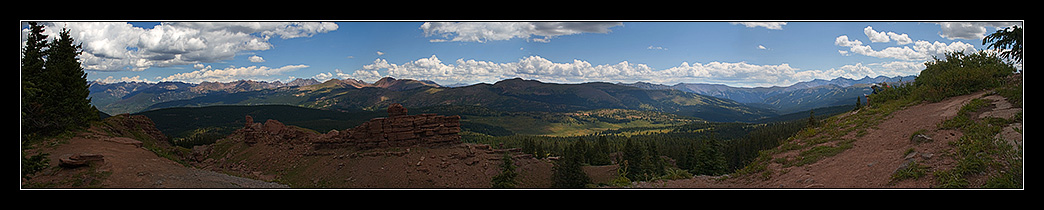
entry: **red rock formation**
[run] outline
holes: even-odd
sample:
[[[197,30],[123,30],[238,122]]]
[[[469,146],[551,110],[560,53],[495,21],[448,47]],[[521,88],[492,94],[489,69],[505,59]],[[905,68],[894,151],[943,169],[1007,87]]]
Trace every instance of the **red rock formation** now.
[[[278,121],[273,119],[269,119],[264,123],[253,123],[252,117],[246,116],[246,123],[243,129],[237,130],[238,136],[242,136],[242,140],[246,143],[250,144],[261,143],[271,144],[286,143],[305,143],[313,141],[318,137],[313,133],[291,126],[287,126]]]
[[[408,115],[407,110],[399,104],[393,104],[388,108],[389,118],[376,118],[350,129],[328,133],[316,143],[315,148],[319,149],[328,148],[335,148],[349,146],[364,149],[391,147],[422,146],[430,147],[460,144],[460,129],[459,116],[444,116],[432,114]]]
[[[334,130],[324,134],[315,134],[296,129],[292,126],[287,126],[275,120],[269,120],[264,123],[252,123],[253,119],[247,116],[247,123],[244,128],[237,131],[244,141],[249,144],[262,143],[278,143],[283,142],[311,144],[314,150],[350,147],[364,149],[417,146],[432,147],[453,145],[461,143],[459,134],[460,130],[460,116],[445,116],[433,114],[407,115],[407,110],[398,104],[394,104],[388,108],[389,118],[375,118],[356,127],[340,131]]]
[[[387,111],[389,115],[389,117],[394,117],[407,115],[407,109],[402,106],[401,104],[395,103],[391,105],[390,105]]]

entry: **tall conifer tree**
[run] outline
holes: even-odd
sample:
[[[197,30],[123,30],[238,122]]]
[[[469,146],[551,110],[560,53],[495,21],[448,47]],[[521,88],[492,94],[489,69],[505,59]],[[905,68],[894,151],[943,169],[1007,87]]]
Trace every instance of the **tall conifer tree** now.
[[[29,22],[29,33],[21,55],[21,75],[22,95],[21,102],[22,128],[23,135],[28,135],[38,133],[42,128],[47,127],[46,117],[42,116],[45,112],[43,102],[41,98],[43,89],[46,84],[42,81],[44,72],[44,58],[45,54],[44,50],[47,45],[47,35],[43,34],[44,30],[43,26],[39,25],[35,22]]]
[[[554,163],[552,167],[552,188],[584,188],[591,183],[590,177],[583,171],[581,159],[583,154],[579,152],[581,145],[574,143],[573,145],[567,146],[562,158]]]
[[[88,84],[84,70],[77,58],[81,52],[82,46],[74,42],[68,29],[63,29],[55,40],[48,45],[46,61],[44,65],[44,71],[43,78],[49,86],[41,93],[45,94],[44,99],[47,112],[48,120],[56,123],[55,127],[58,131],[82,127],[90,120],[97,119],[99,115],[97,111],[90,103]]]

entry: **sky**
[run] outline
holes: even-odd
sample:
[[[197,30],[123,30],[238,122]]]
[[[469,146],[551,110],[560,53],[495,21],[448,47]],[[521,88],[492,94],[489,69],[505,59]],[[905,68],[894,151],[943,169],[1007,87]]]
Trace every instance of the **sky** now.
[[[54,38],[63,28],[68,29],[73,40],[82,44],[83,52],[79,57],[90,81],[109,83],[125,81],[150,82],[178,81],[191,83],[245,80],[290,82],[295,79],[356,79],[371,83],[383,78],[430,80],[442,85],[488,83],[515,78],[561,83],[606,82],[646,82],[671,85],[679,83],[706,83],[745,87],[787,86],[799,82],[821,79],[917,75],[924,67],[923,63],[953,51],[973,52],[988,50],[982,44],[983,36],[1013,25],[1023,26],[1021,21],[931,22],[903,21],[767,21],[745,22],[711,21],[653,21],[503,22],[481,21],[442,22],[404,21],[280,22],[267,20],[254,22],[114,22],[57,22],[41,21],[49,38]],[[28,31],[26,22],[22,22],[21,38],[23,45]]]

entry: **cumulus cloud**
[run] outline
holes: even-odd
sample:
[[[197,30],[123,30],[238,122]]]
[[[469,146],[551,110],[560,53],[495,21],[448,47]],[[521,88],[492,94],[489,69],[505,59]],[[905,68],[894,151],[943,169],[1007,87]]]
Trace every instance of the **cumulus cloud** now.
[[[798,81],[816,79],[824,79],[842,77],[852,79],[860,79],[866,77],[889,76],[889,77],[915,75],[925,68],[922,62],[914,62],[896,61],[894,62],[875,63],[867,64],[859,63],[841,66],[837,68],[833,68],[826,70],[818,70],[801,72],[794,77],[798,79]]]
[[[874,57],[897,59],[910,61],[917,60],[926,60],[932,58],[932,56],[941,56],[948,52],[958,51],[971,52],[975,51],[974,46],[963,42],[954,42],[947,44],[940,42],[930,42],[921,40],[912,42],[914,46],[893,47],[889,47],[882,50],[874,50],[871,46],[865,45],[859,40],[851,40],[847,35],[841,35],[835,39],[835,45],[849,48],[847,51],[839,50],[839,54],[846,55],[850,53]],[[897,35],[901,40],[907,36]],[[868,33],[868,38],[873,39]],[[901,42],[905,43],[908,41],[904,40]]]
[[[223,69],[212,69],[208,66],[202,69],[190,72],[179,73],[160,79],[160,81],[178,81],[190,83],[198,83],[206,81],[213,82],[228,82],[240,80],[272,80],[276,76],[280,76],[285,73],[308,67],[307,65],[290,65],[277,68],[271,68],[264,66],[236,67],[231,67]]]
[[[340,69],[336,69],[335,68],[334,73],[326,72],[322,72],[312,77],[312,78],[318,80],[316,81],[324,82],[330,79],[341,79],[352,78],[354,77],[350,74],[343,73]]]
[[[83,51],[80,58],[85,69],[95,71],[141,71],[154,66],[160,67],[222,61],[231,59],[240,52],[269,50],[274,46],[267,41],[275,36],[285,39],[311,36],[332,31],[338,28],[335,23],[315,22],[187,22],[162,23],[151,28],[136,27],[128,23],[116,22],[49,22],[44,24],[46,34],[50,37],[57,37],[57,33],[63,28],[68,28],[73,39],[83,44]],[[24,29],[23,34],[29,33]]]
[[[888,32],[889,37],[893,40],[895,40],[897,44],[901,45],[905,45],[913,42],[913,40],[906,34],[899,34],[891,32]]]
[[[749,28],[762,27],[764,27],[768,29],[777,30],[782,30],[782,26],[786,25],[788,23],[784,22],[732,22],[731,24],[735,25],[740,24],[738,25],[743,25]]]
[[[508,40],[516,38],[526,39],[527,41],[540,42],[548,42],[553,38],[558,36],[571,35],[583,33],[610,33],[610,28],[622,25],[620,22],[426,22],[419,27],[424,31],[424,35],[430,37],[439,37],[428,41],[435,42],[480,42]]]
[[[847,35],[841,35],[835,39],[835,45],[844,47],[848,47],[861,46],[862,42],[858,40],[850,40]]]
[[[870,42],[889,42],[890,40],[889,36],[884,32],[875,32],[871,26],[867,26],[864,30],[865,35],[872,41]]]
[[[712,62],[704,64],[684,62],[678,66],[666,69],[654,69],[646,65],[624,61],[614,64],[606,64],[596,65],[582,60],[560,63],[537,56],[524,57],[514,62],[499,63],[487,61],[458,59],[452,62],[444,62],[434,55],[430,57],[415,60],[400,64],[392,64],[383,59],[378,59],[351,74],[337,72],[340,77],[372,81],[384,77],[433,80],[441,84],[493,82],[505,79],[515,78],[534,79],[547,82],[574,83],[594,81],[617,82],[636,82],[641,81],[668,84],[687,82],[729,83],[741,86],[762,86],[791,84],[802,80],[800,70],[787,64],[771,65],[759,65],[742,62],[736,63]],[[323,77],[329,77],[334,74],[324,73]]]
[[[265,62],[265,61],[262,57],[255,55],[248,58],[249,61],[252,62],[256,63]]]
[[[1023,24],[1020,22],[939,22],[941,29],[940,36],[949,39],[961,39],[980,40],[988,34],[994,32],[998,29]]]
[[[913,42],[913,40],[909,38],[907,34],[898,34],[894,32],[879,32],[874,30],[871,26],[867,26],[864,30],[864,34],[874,43],[883,42],[889,42],[893,40],[898,44],[901,45],[909,44]]]
[[[143,82],[150,83],[149,79],[144,79],[140,77],[140,74],[139,76],[129,77],[122,77],[118,79],[114,78],[113,76],[109,76],[103,79],[94,80],[97,82],[106,83],[132,82]]]
[[[521,58],[513,62],[498,62],[458,59],[451,61],[444,61],[435,55],[401,63],[392,63],[380,58],[352,72],[343,72],[338,69],[333,72],[324,72],[311,77],[323,81],[334,78],[345,79],[349,78],[372,82],[384,77],[392,77],[402,79],[414,79],[431,80],[440,84],[473,83],[490,83],[506,79],[516,78],[533,79],[546,82],[565,83],[576,83],[596,81],[629,83],[638,82],[649,82],[663,84],[690,83],[715,83],[746,87],[783,86],[814,79],[830,79],[840,77],[858,79],[867,76],[875,77],[879,75],[892,76],[914,75],[924,68],[922,61],[900,61],[866,64],[860,63],[822,70],[813,69],[807,70],[795,68],[786,63],[770,65],[754,64],[743,62],[721,62],[695,63],[683,62],[679,65],[664,69],[655,69],[644,64],[625,61],[613,64],[595,64],[577,59],[567,62],[555,62],[539,56],[532,56]]]

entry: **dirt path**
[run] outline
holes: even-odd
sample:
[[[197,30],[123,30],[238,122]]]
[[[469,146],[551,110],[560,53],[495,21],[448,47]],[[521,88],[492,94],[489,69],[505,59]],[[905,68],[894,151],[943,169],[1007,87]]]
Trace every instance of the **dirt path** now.
[[[910,160],[916,160],[921,164],[944,166],[951,162],[937,156],[950,148],[948,142],[956,140],[959,134],[947,130],[935,132],[940,123],[956,115],[957,111],[970,100],[981,97],[983,93],[954,97],[941,102],[915,105],[895,112],[890,117],[863,136],[856,138],[852,148],[832,157],[801,167],[792,168],[790,172],[782,175],[776,180],[760,187],[808,188],[812,187],[831,188],[930,188],[929,179],[891,183],[891,175],[903,164]],[[927,131],[934,141],[918,144],[911,142],[910,137],[919,130]],[[911,149],[917,152],[910,159],[905,153]]]
[[[845,138],[854,138],[853,147],[838,154],[807,165],[780,169],[777,164],[776,170],[768,180],[753,180],[745,178],[736,178],[720,181],[714,177],[699,176],[692,179],[638,184],[643,188],[755,188],[759,189],[772,188],[802,189],[807,188],[931,188],[931,179],[907,180],[891,183],[891,175],[904,164],[913,161],[937,170],[952,168],[954,161],[944,155],[951,148],[947,143],[959,139],[962,134],[958,131],[950,130],[937,130],[937,126],[942,122],[955,116],[961,107],[973,99],[985,97],[983,92],[973,94],[953,97],[940,102],[918,104],[895,112],[880,124],[868,130],[866,134],[859,137],[851,134]],[[909,139],[916,131],[922,131],[934,140],[926,143],[914,143]],[[912,149],[914,153],[906,153]]]
[[[31,183],[46,184],[46,188],[103,188],[110,189],[129,188],[133,189],[148,188],[184,188],[188,189],[199,188],[217,189],[224,188],[286,188],[287,186],[279,184],[231,176],[219,173],[187,167],[168,159],[160,157],[150,151],[135,144],[141,144],[136,140],[124,137],[101,136],[88,133],[81,133],[81,135],[70,139],[65,143],[53,148],[46,148],[39,150],[49,154],[51,168],[39,173],[31,179]],[[64,168],[58,166],[59,158],[68,154],[99,154],[103,156],[103,162],[96,162],[91,165],[74,168]]]

